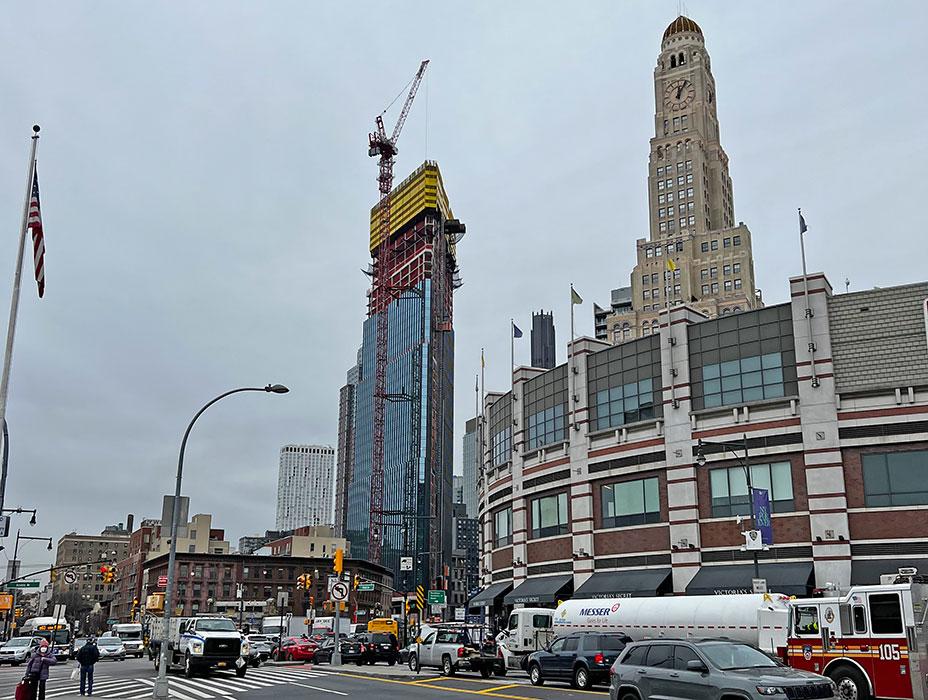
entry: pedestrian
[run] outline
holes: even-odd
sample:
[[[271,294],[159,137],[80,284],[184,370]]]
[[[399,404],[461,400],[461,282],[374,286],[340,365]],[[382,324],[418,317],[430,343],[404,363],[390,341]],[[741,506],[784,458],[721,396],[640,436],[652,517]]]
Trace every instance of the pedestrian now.
[[[29,678],[36,690],[36,700],[45,700],[45,690],[46,682],[49,676],[49,667],[57,663],[57,659],[47,640],[43,639],[40,644],[37,654],[32,657],[29,662],[26,669],[26,677]]]
[[[78,650],[76,658],[80,666],[80,696],[86,695],[92,696],[93,684],[94,665],[99,660],[100,654],[94,637],[88,639],[87,643]]]

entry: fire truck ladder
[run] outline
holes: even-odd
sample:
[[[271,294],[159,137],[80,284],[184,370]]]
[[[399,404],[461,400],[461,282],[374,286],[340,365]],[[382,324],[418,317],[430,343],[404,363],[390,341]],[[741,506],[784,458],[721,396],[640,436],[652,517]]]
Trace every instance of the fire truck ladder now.
[[[423,60],[412,82],[407,97],[391,135],[387,136],[384,126],[382,113],[376,117],[376,131],[369,135],[369,157],[379,157],[379,238],[373,272],[371,303],[371,315],[377,314],[372,453],[372,460],[368,558],[371,562],[382,563],[384,479],[384,441],[385,403],[387,399],[386,378],[388,355],[388,310],[390,303],[402,293],[403,289],[394,286],[394,252],[391,237],[391,194],[393,179],[393,168],[398,150],[396,144],[428,64],[428,60]]]

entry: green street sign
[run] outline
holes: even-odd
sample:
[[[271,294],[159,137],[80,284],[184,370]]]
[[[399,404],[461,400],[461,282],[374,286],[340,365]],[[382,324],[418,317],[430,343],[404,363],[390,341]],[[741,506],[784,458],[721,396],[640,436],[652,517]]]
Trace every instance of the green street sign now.
[[[428,590],[428,605],[437,605],[442,606],[446,604],[446,592],[443,590]]]
[[[375,586],[373,582],[363,582],[358,584],[357,590],[361,592],[367,592],[375,590]]]
[[[38,588],[41,583],[37,580],[24,580],[22,581],[15,581],[4,584],[6,588]]]

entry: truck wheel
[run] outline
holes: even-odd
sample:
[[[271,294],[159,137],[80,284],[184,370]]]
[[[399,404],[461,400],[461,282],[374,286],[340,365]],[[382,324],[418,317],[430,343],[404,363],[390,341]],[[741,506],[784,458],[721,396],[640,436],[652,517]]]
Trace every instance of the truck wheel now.
[[[529,675],[532,685],[538,686],[542,686],[544,683],[544,679],[542,675],[540,667],[537,663],[533,663],[529,669]]]
[[[412,654],[409,656],[408,665],[409,669],[414,672],[418,672],[420,668],[418,658],[416,654]]]
[[[243,665],[240,667],[236,667],[235,672],[235,673],[238,678],[242,678],[246,676],[247,665]]]
[[[578,666],[574,673],[573,682],[574,687],[581,690],[588,690],[592,684],[591,684],[588,670],[582,666]]]
[[[184,659],[184,676],[189,679],[194,677],[194,671],[192,663],[189,652],[186,652]]]
[[[486,678],[490,678],[492,674],[490,668],[485,665],[481,665],[479,670],[481,677]]]
[[[870,700],[870,694],[866,678],[857,669],[847,666],[842,666],[827,675],[834,681],[837,686],[837,697],[840,700]]]
[[[442,671],[443,675],[447,676],[451,676],[455,675],[455,669],[450,656],[446,655],[442,657]]]
[[[503,663],[499,663],[495,666],[494,671],[495,675],[499,677],[503,677],[507,675],[507,668]]]

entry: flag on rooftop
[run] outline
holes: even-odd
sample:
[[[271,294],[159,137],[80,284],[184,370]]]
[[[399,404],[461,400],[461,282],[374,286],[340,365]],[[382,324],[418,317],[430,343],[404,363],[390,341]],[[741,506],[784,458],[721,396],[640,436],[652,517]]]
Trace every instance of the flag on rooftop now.
[[[575,305],[584,303],[581,297],[571,285],[571,303]]]
[[[41,299],[44,295],[45,283],[44,256],[45,252],[44,236],[41,215],[37,167],[34,167],[31,194],[27,222],[27,226],[31,232],[32,236],[34,255],[35,278],[38,286],[38,294]]]
[[[804,234],[807,230],[807,226],[803,216],[800,209],[799,214],[799,220],[800,234]]]
[[[513,321],[512,324],[512,328],[513,338],[519,338],[523,337],[523,333]]]

